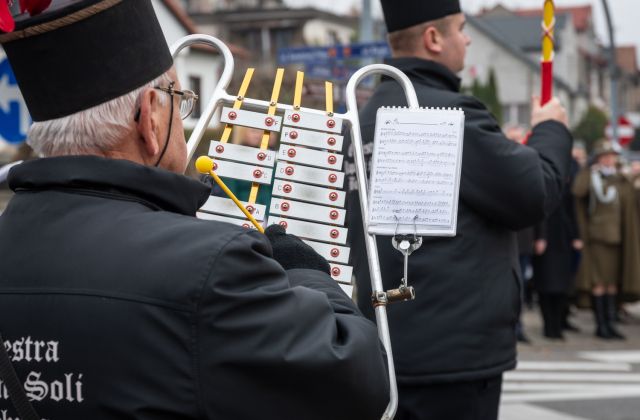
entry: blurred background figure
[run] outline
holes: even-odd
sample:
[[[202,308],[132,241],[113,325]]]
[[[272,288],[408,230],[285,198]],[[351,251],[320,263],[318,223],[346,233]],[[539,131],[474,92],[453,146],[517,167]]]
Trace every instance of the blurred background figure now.
[[[577,165],[577,169],[583,168],[588,165],[588,154],[584,142],[577,140],[574,142],[574,146],[572,150],[572,157],[574,161]]]
[[[567,320],[569,309],[569,296],[574,284],[574,250],[582,250],[582,242],[579,238],[575,212],[574,200],[571,194],[571,186],[574,178],[570,175],[565,182],[565,188],[561,205],[542,223],[536,226],[534,247],[535,253],[533,260],[534,286],[538,295],[540,308],[544,326],[543,331],[544,336],[550,339],[564,339],[563,330],[567,329],[576,330]],[[574,159],[572,166],[578,166]]]
[[[517,232],[519,260],[521,271],[521,292],[522,301],[521,312],[516,327],[516,337],[518,342],[525,343],[531,342],[525,333],[524,325],[522,319],[522,312],[525,307],[532,308],[533,302],[532,294],[528,292],[530,290],[530,281],[533,277],[533,268],[532,263],[534,239],[534,230],[532,226],[521,230]]]
[[[636,210],[638,211],[638,215],[640,218],[640,152],[634,152],[630,154],[629,159],[630,160],[629,167],[630,177],[633,185],[635,202],[636,202]]]
[[[532,258],[533,254],[534,234],[533,226],[517,231],[519,260],[521,271],[521,295],[522,301],[521,312],[516,327],[516,337],[519,343],[531,343],[526,334],[522,318],[522,311],[525,306],[531,307],[532,303],[532,295],[526,291],[530,290],[529,282],[533,276]],[[521,125],[512,124],[506,126],[504,129],[505,136],[512,141],[522,144],[526,138],[527,134],[527,130]]]
[[[581,236],[584,241],[584,247],[579,276],[580,287],[584,289],[591,288],[592,303],[596,324],[595,336],[605,339],[625,339],[624,335],[615,327],[617,307],[616,297],[618,293],[638,296],[640,289],[640,247],[638,231],[638,212],[632,183],[620,172],[617,147],[608,140],[600,140],[594,147],[592,167],[583,169],[578,175],[573,187],[573,192],[576,198],[577,213]]]

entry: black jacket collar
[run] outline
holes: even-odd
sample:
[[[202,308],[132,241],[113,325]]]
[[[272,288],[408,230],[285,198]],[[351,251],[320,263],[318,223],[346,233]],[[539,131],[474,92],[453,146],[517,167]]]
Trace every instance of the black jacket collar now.
[[[10,188],[17,192],[25,190],[63,189],[72,192],[76,190],[108,193],[112,195],[121,195],[123,199],[138,201],[159,209],[193,216],[209,197],[210,188],[201,182],[164,170],[145,166],[124,160],[107,159],[95,156],[66,156],[60,157],[39,159],[23,163],[11,169],[8,180]]]
[[[402,58],[395,58],[387,59],[386,63],[401,70],[414,82],[427,85],[438,89],[442,89],[459,92],[461,85],[461,79],[443,65],[433,61],[412,57],[404,57]]]

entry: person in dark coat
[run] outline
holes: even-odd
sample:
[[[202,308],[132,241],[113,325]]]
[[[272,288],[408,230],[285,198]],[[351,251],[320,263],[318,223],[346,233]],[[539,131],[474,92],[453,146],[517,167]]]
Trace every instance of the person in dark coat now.
[[[150,0],[54,2],[50,13],[19,21],[16,32],[0,36],[34,121],[27,140],[43,158],[13,167],[8,179],[16,194],[0,219],[0,312],[1,351],[13,362],[17,375],[40,418],[100,420],[290,419],[379,420],[389,400],[387,368],[375,325],[364,317],[329,275],[329,264],[309,247],[276,225],[265,235],[228,224],[195,219],[196,210],[209,198],[209,186],[181,175],[188,163],[182,121],[192,108],[192,94],[182,90]],[[6,391],[3,377],[0,410],[6,417],[17,418]]]
[[[539,297],[540,308],[543,320],[543,333],[545,337],[552,339],[564,339],[563,332],[565,326],[569,301],[569,295],[574,285],[574,273],[573,269],[574,251],[582,248],[582,243],[579,236],[575,211],[574,199],[571,193],[573,177],[567,177],[561,204],[545,221],[537,226],[535,230],[535,256],[533,260],[534,284]]]
[[[503,372],[516,366],[515,326],[520,308],[520,271],[515,231],[540,222],[558,206],[569,167],[572,138],[566,126],[566,113],[556,98],[544,107],[534,106],[532,113],[532,133],[527,147],[508,140],[487,108],[476,99],[460,94],[460,80],[455,73],[463,69],[466,46],[470,41],[463,31],[465,20],[457,1],[401,2],[386,0],[382,2],[393,58],[387,63],[403,70],[414,84],[421,107],[459,107],[466,113],[457,234],[451,238],[425,238],[422,247],[409,256],[408,277],[416,292],[416,300],[388,307],[389,322],[399,389],[398,420],[449,419],[496,420]],[[364,246],[364,233],[352,156],[350,152],[349,206],[351,239],[360,308],[372,319],[370,276]],[[360,117],[366,158],[370,159],[377,110],[382,106],[407,106],[404,92],[395,81],[384,78],[363,110]],[[403,273],[403,256],[393,248],[389,237],[377,236],[382,278],[386,289],[397,288]]]

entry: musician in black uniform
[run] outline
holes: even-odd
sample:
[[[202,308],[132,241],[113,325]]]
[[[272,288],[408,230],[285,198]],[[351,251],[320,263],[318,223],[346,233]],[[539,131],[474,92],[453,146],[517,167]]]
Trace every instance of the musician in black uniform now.
[[[0,327],[5,349],[40,417],[53,420],[268,419],[379,419],[388,402],[387,372],[375,325],[363,317],[328,274],[328,262],[279,226],[268,230],[267,236],[228,224],[195,219],[195,212],[209,196],[208,186],[181,175],[187,164],[182,119],[192,109],[193,94],[181,90],[165,40],[149,0],[55,0],[43,14],[18,17],[16,30],[0,37],[33,118],[29,142],[44,158],[17,166],[10,172],[9,184],[16,193],[0,220]],[[0,414],[16,418],[1,378]]]
[[[425,238],[424,244],[409,257],[409,283],[416,288],[416,300],[391,306],[388,310],[395,365],[398,376],[400,405],[397,419],[480,420],[496,419],[503,372],[516,366],[515,324],[520,310],[520,273],[515,231],[540,222],[557,207],[569,168],[572,139],[568,130],[565,111],[555,98],[545,107],[533,106],[531,118],[532,131],[527,147],[507,139],[494,118],[481,102],[460,93],[460,80],[455,74],[463,69],[466,50],[470,40],[464,33],[465,18],[457,0],[407,1],[381,0],[393,56],[388,63],[404,71],[413,83],[422,107],[460,107],[466,115],[457,234],[454,238]],[[369,272],[365,253],[362,223],[353,166],[347,167],[351,173],[349,201],[351,240],[361,308],[372,319]],[[376,113],[380,106],[406,106],[405,94],[395,81],[385,77],[361,113],[365,157],[370,160]],[[383,282],[387,289],[397,288],[403,275],[403,255],[392,247],[390,237],[378,237]]]

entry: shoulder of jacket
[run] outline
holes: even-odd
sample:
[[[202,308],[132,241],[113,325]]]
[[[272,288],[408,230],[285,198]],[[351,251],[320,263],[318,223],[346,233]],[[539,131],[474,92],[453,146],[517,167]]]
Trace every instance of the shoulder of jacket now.
[[[223,222],[199,219],[195,217],[165,212],[158,212],[154,223],[158,233],[154,239],[161,246],[175,247],[180,244],[179,249],[182,256],[186,253],[200,254],[205,253],[213,256],[223,251],[228,245],[232,241],[252,235],[252,231],[246,228]]]
[[[460,93],[456,93],[452,98],[451,104],[447,105],[451,107],[466,108],[472,108],[480,110],[487,110],[485,104],[475,97],[468,95]]]

